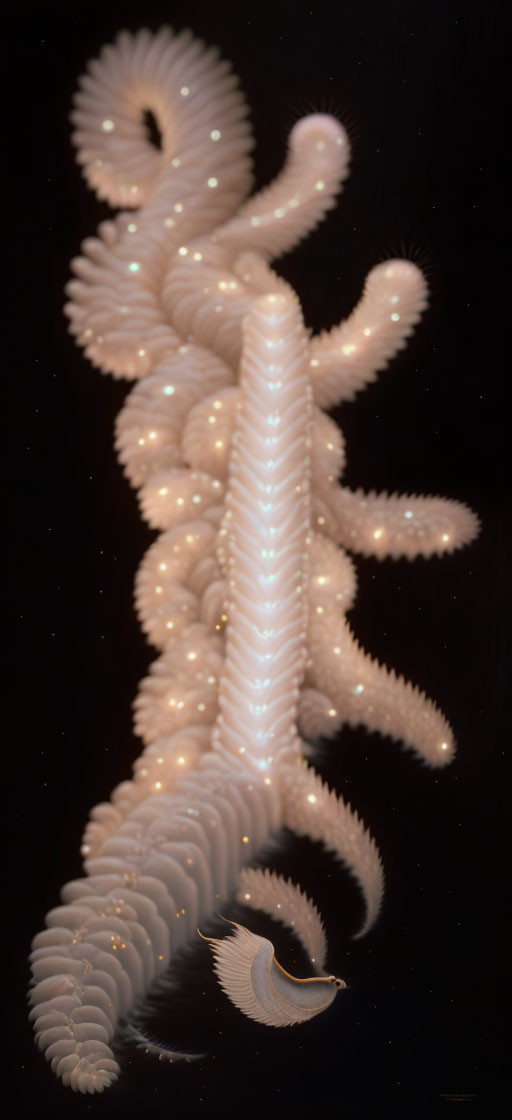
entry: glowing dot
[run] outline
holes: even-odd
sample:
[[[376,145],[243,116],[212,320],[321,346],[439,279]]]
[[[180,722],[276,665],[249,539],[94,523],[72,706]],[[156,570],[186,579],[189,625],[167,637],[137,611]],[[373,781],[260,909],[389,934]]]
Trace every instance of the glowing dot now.
[[[215,424],[216,422],[216,417],[212,415],[211,414],[208,418],[208,422],[211,424]]]
[[[364,685],[360,683],[354,688],[354,694],[356,695],[360,695],[364,690]]]
[[[137,225],[134,223],[129,223],[127,227],[128,232],[133,233],[137,231]]]
[[[251,218],[251,225],[255,227],[260,225],[261,220],[259,216],[255,216]]]
[[[197,652],[193,651],[189,651],[187,654],[187,658],[189,661],[193,661],[197,659]]]
[[[198,261],[202,260],[202,254],[199,252],[195,252],[193,255],[193,259],[196,261]]]
[[[182,756],[180,756],[179,758],[178,756],[177,763],[180,765],[184,765],[185,763],[185,758]]]
[[[221,136],[221,132],[217,129],[213,129],[210,133],[210,137],[213,141],[217,141],[219,140]]]
[[[129,266],[129,270],[134,273],[139,271],[140,269],[140,265],[139,263],[134,261],[135,262],[130,262]]]
[[[318,367],[320,363],[319,364],[319,360],[315,359],[313,359],[310,361],[310,365],[313,367]]]
[[[325,187],[325,182],[322,180],[318,180],[315,185],[315,189],[320,191],[324,189]]]
[[[400,315],[396,312],[395,312],[390,315],[392,321],[399,321],[400,317]]]
[[[188,250],[186,247],[182,246],[183,247],[180,247],[178,251],[180,256],[185,256],[188,254]]]
[[[356,348],[355,344],[346,344],[340,349],[342,349],[342,353],[347,356],[348,356],[355,352]]]
[[[145,356],[146,352],[144,348],[140,348],[138,351],[138,355],[141,357]]]
[[[448,542],[449,540],[449,535],[445,533],[445,534],[442,535],[442,538],[443,542]]]
[[[164,496],[168,494],[168,488],[164,487],[161,487],[158,492],[160,496]]]
[[[178,158],[180,157],[176,157],[172,159],[171,164],[173,167],[177,167],[181,166],[181,160]]]
[[[249,843],[249,837],[247,836],[243,836],[242,838],[242,842],[245,844]]]
[[[115,126],[114,122],[110,119],[105,119],[102,123],[102,127],[103,131],[107,132],[111,132],[114,130]]]
[[[333,650],[336,655],[339,655],[341,652],[341,648],[338,646],[334,647],[333,646]]]
[[[267,778],[264,779],[264,784],[270,785],[271,783],[271,779],[267,777]]]
[[[369,336],[371,335],[371,328],[368,327],[363,330],[363,334],[368,337]]]
[[[383,533],[383,530],[384,529],[380,528],[375,530],[373,534],[374,538],[378,540],[382,537]]]
[[[190,91],[189,87],[185,86],[183,86],[180,91],[181,95],[185,97],[189,95]]]
[[[167,217],[164,222],[164,224],[167,228],[171,228],[174,227],[175,223],[173,219],[171,217]]]
[[[162,783],[159,781],[158,781],[154,784],[154,788],[159,791],[162,787]]]
[[[246,900],[250,900],[251,896],[250,893],[245,893],[244,895],[244,899]]]
[[[327,577],[325,576],[319,576],[317,580],[317,581],[319,585],[323,585],[327,583]]]
[[[166,385],[163,390],[165,396],[166,395],[173,395],[175,392],[175,387],[172,385]]]
[[[328,711],[329,716],[333,718],[337,715],[337,710],[334,708],[330,708]]]
[[[199,504],[201,501],[202,500],[200,495],[193,495],[192,500],[193,503],[195,504]]]
[[[393,295],[391,298],[391,303],[394,304],[398,303],[400,298],[398,295]]]
[[[145,442],[144,438],[140,437],[138,441],[139,446],[143,446],[145,443]]]
[[[413,516],[413,512],[409,510],[408,510],[404,512],[404,517],[407,519],[411,519]]]
[[[307,798],[308,802],[312,803],[316,803],[317,799],[316,795],[312,794],[309,794]]]
[[[174,208],[175,212],[179,213],[183,212],[183,205],[181,202],[177,202],[174,206]]]
[[[440,745],[440,749],[443,750],[447,750],[448,748],[448,743],[446,742],[442,742]]]
[[[184,505],[184,500],[182,497],[178,497],[176,501],[176,505],[177,504],[180,506]]]
[[[163,590],[161,586],[156,586],[155,589],[156,593],[160,594],[162,591]]]
[[[217,178],[212,176],[207,180],[207,184],[210,188],[214,188],[217,187],[218,183],[218,179]]]
[[[324,612],[324,608],[321,606],[317,606],[316,609],[316,613],[321,614],[325,613]]]

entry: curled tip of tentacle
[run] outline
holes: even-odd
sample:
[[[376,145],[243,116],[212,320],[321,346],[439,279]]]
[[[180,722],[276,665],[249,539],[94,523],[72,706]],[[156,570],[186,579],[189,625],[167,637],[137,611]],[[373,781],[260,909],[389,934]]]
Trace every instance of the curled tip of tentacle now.
[[[316,140],[320,143],[327,138],[336,142],[340,147],[344,145],[349,149],[348,135],[345,128],[337,118],[329,114],[319,113],[311,113],[300,119],[293,127],[290,133],[290,143],[293,145]]]

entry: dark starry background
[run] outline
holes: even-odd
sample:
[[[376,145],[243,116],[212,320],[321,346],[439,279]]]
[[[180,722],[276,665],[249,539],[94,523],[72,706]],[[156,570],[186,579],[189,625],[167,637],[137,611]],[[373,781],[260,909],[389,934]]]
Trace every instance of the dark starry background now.
[[[13,717],[4,752],[17,771],[4,787],[9,818],[3,846],[13,885],[3,882],[4,924],[15,937],[3,956],[3,1017],[17,1046],[5,1075],[16,1079],[15,1115],[34,1117],[284,1113],[313,1116],[436,1116],[457,1108],[448,1095],[464,1094],[472,1109],[488,1116],[499,1092],[504,1046],[500,1021],[502,900],[504,883],[505,754],[504,713],[509,658],[502,621],[508,571],[499,374],[509,355],[503,336],[510,314],[498,285],[507,215],[500,162],[509,132],[504,120],[505,57],[499,5],[468,3],[265,3],[75,0],[69,3],[14,4],[4,48],[10,81],[4,104],[12,140],[3,175],[10,179],[2,229],[13,251],[8,267],[10,307],[4,330],[3,362],[10,399],[5,435],[13,442],[6,469],[12,571],[6,582],[14,633],[4,645],[10,683],[4,713]],[[209,1052],[201,1063],[170,1068],[135,1050],[125,1057],[120,1082],[101,1098],[76,1097],[61,1087],[33,1046],[25,1015],[26,953],[62,883],[80,874],[79,844],[86,813],[126,775],[141,746],[132,734],[130,704],[154,654],[141,636],[131,604],[134,572],[153,535],[140,521],[136,500],[114,457],[111,433],[127,387],[93,370],[68,336],[61,306],[71,258],[109,210],[92,197],[74,164],[68,119],[72,93],[87,60],[120,29],[165,24],[191,28],[233,62],[251,107],[256,137],[255,185],[264,186],[282,166],[288,132],[297,118],[312,110],[333,112],[348,125],[353,148],[352,172],[338,206],[316,233],[276,266],[300,293],[309,327],[328,327],[352,310],[370,266],[390,255],[410,255],[427,269],[432,303],[410,346],[373,385],[339,413],[348,444],[348,485],[450,496],[468,502],[481,516],[484,531],[475,545],[451,557],[411,563],[359,560],[360,593],[351,620],[361,644],[435,697],[455,729],[459,747],[455,763],[444,772],[429,771],[390,741],[351,730],[320,751],[318,764],[328,781],[361,812],[381,848],[388,886],[377,927],[362,942],[350,940],[362,915],[358,890],[348,876],[310,842],[289,842],[270,858],[272,865],[299,879],[324,913],[330,942],[329,966],[350,985],[329,1011],[306,1026],[276,1032],[245,1019],[223,998],[203,945],[180,967],[180,984],[153,1019],[160,1040]],[[274,939],[279,960],[300,973],[306,959],[269,920],[258,927]]]

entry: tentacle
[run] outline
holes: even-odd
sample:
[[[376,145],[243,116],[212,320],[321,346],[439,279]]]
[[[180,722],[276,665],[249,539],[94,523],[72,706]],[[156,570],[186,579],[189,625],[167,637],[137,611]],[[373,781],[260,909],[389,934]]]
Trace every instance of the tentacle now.
[[[239,878],[239,887],[236,897],[238,902],[253,909],[263,911],[273,918],[288,926],[301,942],[311,961],[322,972],[324,968],[327,951],[327,945],[324,926],[317,908],[302,890],[289,879],[287,880],[268,869],[243,868]]]
[[[135,583],[135,600],[138,617],[150,641],[159,649],[164,649],[171,636],[178,637],[187,626],[199,619],[203,594],[207,594],[212,580],[221,579],[221,572],[215,558],[216,528],[206,520],[197,519],[183,523],[160,535],[147,551],[140,564]],[[201,568],[208,558],[211,562],[208,571],[208,583],[204,590],[194,577],[202,560]]]
[[[91,362],[104,373],[110,373],[115,377],[142,378],[164,358],[176,351],[182,341],[168,322],[160,298],[160,289],[168,253],[173,241],[169,235],[162,237],[155,235],[154,226],[141,217],[135,223],[129,215],[121,214],[112,222],[101,222],[97,238],[87,238],[81,245],[82,255],[73,259],[71,265],[75,277],[65,286],[69,300],[64,309],[70,323],[69,328]]]
[[[293,766],[282,766],[280,775],[283,797],[283,822],[298,835],[307,835],[312,839],[322,841],[348,868],[358,881],[363,894],[366,910],[364,923],[357,936],[363,936],[375,922],[380,908],[383,890],[383,874],[381,862],[375,843],[356,814],[334,791],[330,791],[313,769],[303,763]]]
[[[191,623],[150,666],[150,674],[141,681],[134,705],[136,734],[140,735],[145,743],[150,743],[157,737],[170,735],[179,728],[194,724],[212,724],[217,713],[218,682],[223,669],[223,642],[219,635],[213,634],[201,623]]]
[[[181,445],[184,420],[203,395],[225,390],[234,377],[231,369],[217,357],[200,348],[190,345],[178,346],[177,351],[156,367],[153,375],[137,383],[128,396],[116,420],[116,452],[127,476],[134,487],[141,487],[152,474],[164,469],[184,466],[186,461]]]
[[[175,469],[161,470],[150,477],[148,481],[141,489],[138,496],[142,515],[152,528],[167,530],[196,516],[212,516],[216,519],[216,512],[223,498],[224,490],[221,482],[210,475],[202,472]]]
[[[181,340],[167,320],[160,296],[168,256],[193,232],[195,236],[225,220],[245,196],[250,185],[249,149],[252,145],[245,105],[229,66],[185,31],[176,37],[165,27],[155,36],[144,30],[133,36],[123,31],[113,46],[106,46],[81,80],[72,119],[77,128],[73,135],[78,160],[91,187],[114,206],[138,207],[145,203],[139,215],[125,213],[99,227],[99,238],[89,238],[82,246],[83,255],[71,263],[76,276],[66,288],[71,301],[65,307],[71,330],[95,366],[116,376],[141,377],[147,375],[163,356],[177,348]],[[149,142],[144,114],[151,111],[161,132],[161,151]]]
[[[133,764],[134,778],[118,784],[111,793],[111,801],[101,803],[93,808],[84,832],[81,852],[85,859],[101,855],[106,840],[116,833],[132,809],[151,794],[159,794],[174,787],[181,776],[198,765],[200,755],[210,747],[211,730],[208,725],[192,725],[175,732],[169,736],[157,738],[146,747]],[[129,834],[139,835],[137,827]]]
[[[456,501],[440,498],[357,491],[353,492],[345,488],[330,485],[325,479],[317,481],[316,496],[325,515],[325,530],[329,537],[354,552],[379,558],[404,556],[409,559],[421,556],[449,553],[469,543],[478,535],[479,519],[466,505]]]
[[[344,983],[336,978],[321,976],[303,980],[293,977],[280,966],[274,955],[274,947],[269,940],[254,934],[238,923],[232,922],[236,933],[222,940],[200,936],[210,943],[214,958],[214,969],[228,998],[245,1014],[249,1017],[270,1026],[289,1026],[309,1020],[329,1006]]]
[[[316,404],[328,409],[342,400],[351,400],[359,390],[375,379],[377,371],[385,368],[391,358],[405,346],[405,341],[413,330],[427,304],[427,286],[421,271],[411,262],[403,260],[389,260],[375,267],[368,275],[361,300],[349,318],[336,327],[311,340],[310,370]]]
[[[307,677],[308,685],[321,690],[329,697],[334,715],[318,733],[331,733],[345,723],[355,726],[362,724],[370,731],[376,731],[402,742],[430,766],[442,767],[452,760],[454,749],[454,738],[448,722],[432,701],[411,684],[371,659],[358,645],[343,617],[335,613],[319,616],[313,611],[310,617],[308,643],[310,654]]]
[[[235,424],[236,411],[241,399],[240,388],[236,386],[223,389],[204,398],[192,408],[187,418],[182,434],[182,453],[185,461],[193,470],[206,472],[224,481],[228,474],[232,435]]]
[[[217,242],[236,251],[255,249],[261,254],[274,259],[291,249],[318,224],[328,210],[332,208],[342,183],[348,172],[350,149],[346,131],[335,118],[322,114],[312,114],[299,121],[291,131],[287,162],[282,172],[272,184],[247,201],[237,215],[214,235]]]
[[[293,289],[267,265],[265,270],[249,266],[243,271],[242,276],[253,275],[256,286],[240,277],[240,258],[234,259],[231,251],[213,242],[212,238],[183,239],[171,258],[162,289],[162,301],[174,329],[184,338],[192,337],[204,347],[210,349],[238,373],[241,354],[241,332],[243,319],[250,312],[253,301],[261,294],[262,279],[267,280],[263,294],[289,294]]]
[[[190,211],[190,201],[202,189],[203,220],[207,228],[216,225],[244,196],[250,184],[250,165],[247,154],[252,145],[245,103],[229,64],[218,60],[218,51],[205,46],[187,30],[176,36],[166,27],[154,35],[143,29],[134,35],[121,31],[114,44],[103,47],[98,59],[88,63],[87,74],[81,77],[72,118],[76,128],[72,138],[88,184],[113,206],[139,207],[143,203],[155,203],[155,195],[166,194],[168,208],[183,196]],[[161,134],[161,150],[149,143],[144,115],[152,111]],[[205,216],[204,185],[214,175],[222,190],[210,189],[209,210]]]
[[[129,1021],[123,1031],[123,1035],[127,1042],[134,1042],[137,1049],[144,1051],[144,1053],[156,1056],[161,1061],[172,1063],[183,1061],[191,1062],[206,1057],[206,1052],[202,1053],[187,1051],[170,1046],[159,1041],[155,1037],[133,1021]]]

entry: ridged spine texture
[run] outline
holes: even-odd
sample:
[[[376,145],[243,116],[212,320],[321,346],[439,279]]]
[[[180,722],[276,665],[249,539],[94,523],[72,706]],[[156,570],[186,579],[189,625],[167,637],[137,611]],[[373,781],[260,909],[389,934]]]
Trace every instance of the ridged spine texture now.
[[[241,397],[231,453],[229,483],[223,529],[227,539],[228,589],[228,620],[224,671],[219,692],[220,712],[212,739],[218,750],[236,760],[250,759],[250,765],[270,773],[275,762],[296,745],[296,709],[305,662],[306,560],[310,519],[309,466],[311,392],[306,365],[306,338],[296,296],[280,294],[258,298],[245,324],[240,383]]]

